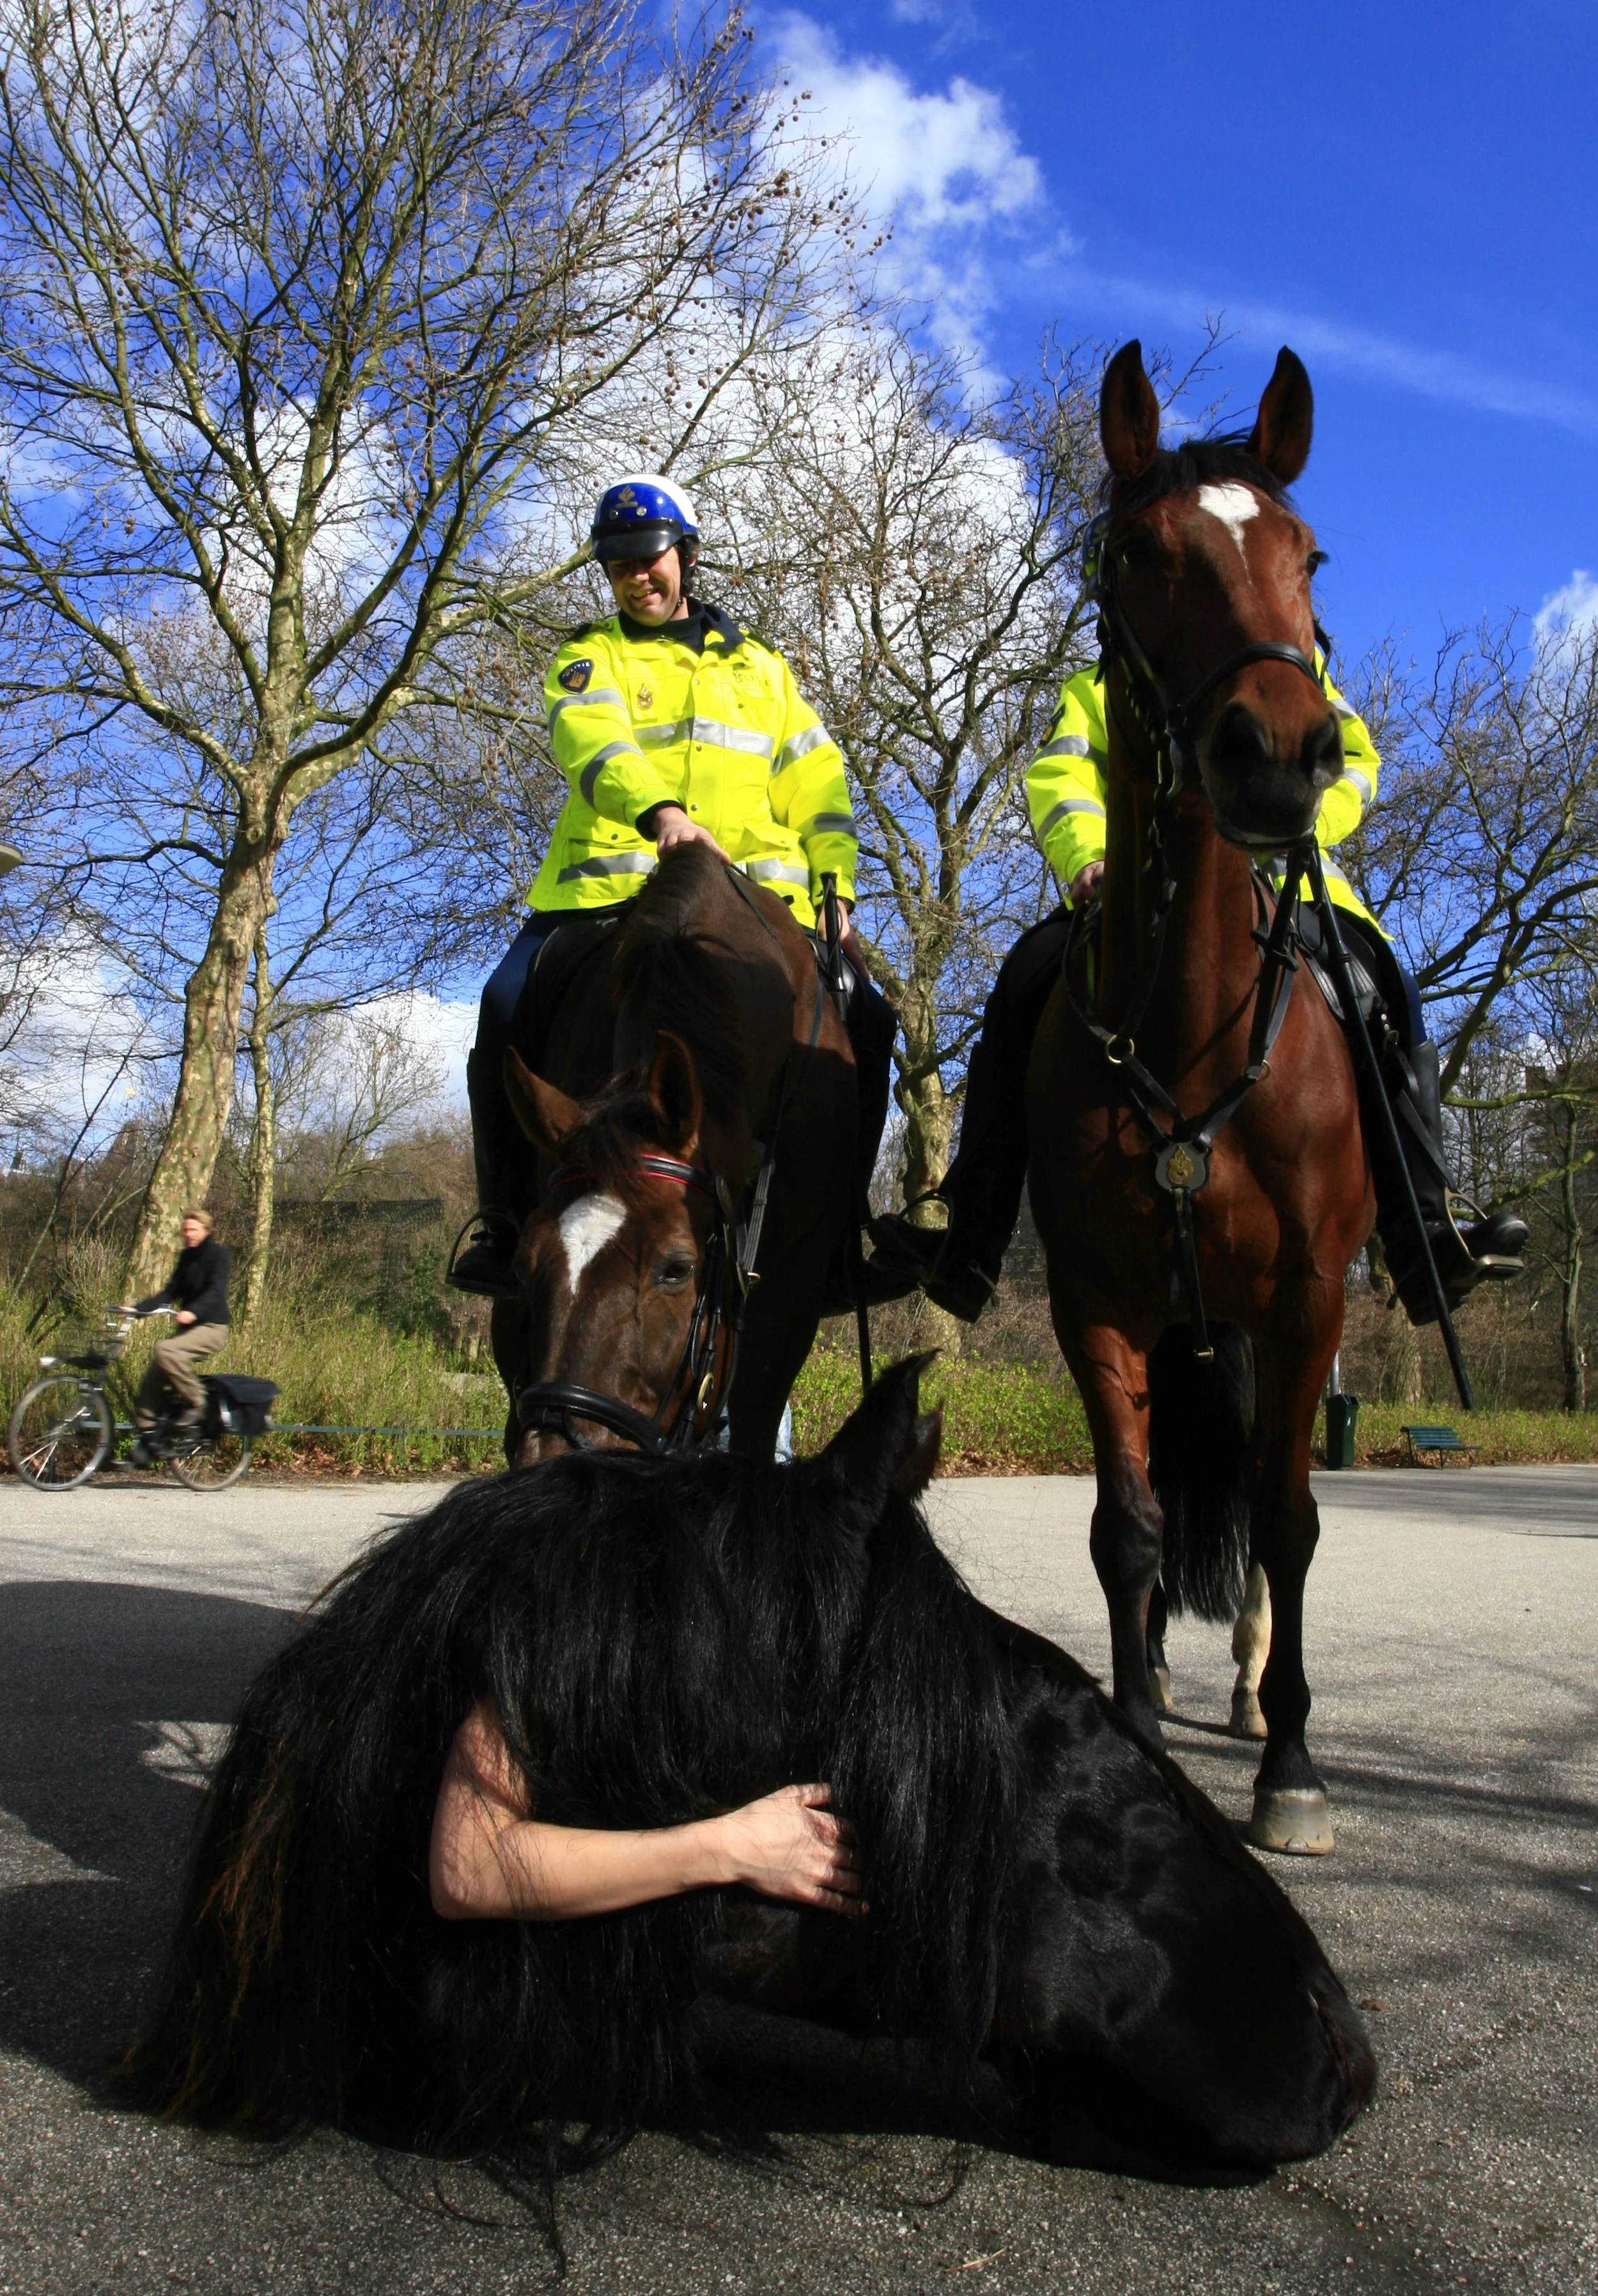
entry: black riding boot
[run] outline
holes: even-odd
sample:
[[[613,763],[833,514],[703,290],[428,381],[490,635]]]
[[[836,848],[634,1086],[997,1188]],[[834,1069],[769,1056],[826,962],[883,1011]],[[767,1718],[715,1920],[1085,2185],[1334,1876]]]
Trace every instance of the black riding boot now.
[[[882,1216],[870,1223],[875,1250],[869,1266],[888,1279],[910,1277],[936,1305],[963,1321],[975,1322],[992,1298],[1018,1217],[1028,1161],[1025,1113],[1026,1077],[1033,1038],[1059,973],[1069,925],[1069,911],[1061,907],[1021,937],[1003,964],[985,1008],[982,1029],[968,1066],[958,1151],[936,1194],[950,1206],[947,1228],[920,1227],[905,1213]]]
[[[1528,1226],[1517,1214],[1504,1209],[1461,1228],[1455,1221],[1445,1151],[1438,1050],[1430,1041],[1421,1041],[1407,1054],[1397,1044],[1387,1046],[1382,1063],[1401,1147],[1427,1238],[1447,1303],[1453,1309],[1483,1280],[1509,1280],[1523,1272]],[[1377,1194],[1377,1227],[1394,1287],[1412,1322],[1419,1325],[1438,1320],[1401,1172],[1395,1168],[1379,1112],[1361,1107]]]
[[[466,1072],[479,1210],[471,1240],[453,1261],[447,1281],[458,1291],[489,1297],[514,1296],[518,1290],[512,1263],[527,1210],[525,1174],[531,1161],[530,1150],[517,1124],[502,1079],[503,1049],[475,1046],[467,1057]]]

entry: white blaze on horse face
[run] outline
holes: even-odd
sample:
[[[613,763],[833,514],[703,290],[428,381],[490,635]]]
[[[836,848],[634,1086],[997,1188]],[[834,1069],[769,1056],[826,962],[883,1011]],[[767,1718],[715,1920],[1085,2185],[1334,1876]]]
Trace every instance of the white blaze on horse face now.
[[[1237,480],[1219,484],[1207,483],[1198,488],[1198,504],[1226,527],[1246,564],[1243,528],[1259,513],[1260,502],[1251,488]]]
[[[560,1214],[557,1225],[566,1258],[570,1295],[575,1300],[583,1273],[597,1254],[616,1236],[627,1218],[626,1208],[618,1198],[606,1191],[577,1199]]]

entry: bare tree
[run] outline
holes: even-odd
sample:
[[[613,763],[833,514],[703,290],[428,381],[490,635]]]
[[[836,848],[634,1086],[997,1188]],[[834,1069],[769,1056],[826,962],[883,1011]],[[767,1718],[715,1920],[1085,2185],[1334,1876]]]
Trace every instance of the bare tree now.
[[[21,0],[9,20],[0,95],[0,386],[12,453],[0,503],[0,577],[12,637],[0,701],[13,750],[77,741],[113,759],[153,741],[227,795],[228,840],[215,854],[208,926],[187,977],[176,1097],[133,1253],[136,1278],[164,1269],[183,1203],[204,1192],[225,1131],[251,954],[295,809],[370,751],[404,713],[455,698],[454,644],[484,621],[529,611],[570,561],[547,537],[561,487],[614,437],[617,415],[647,394],[664,463],[693,434],[726,381],[803,316],[850,224],[846,204],[828,206],[793,124],[745,86],[737,17],[676,37],[639,0]]]
[[[1073,577],[1101,471],[1090,353],[1052,358],[1037,384],[976,405],[952,364],[881,325],[844,344],[817,373],[805,414],[774,439],[769,470],[749,483],[739,554],[726,578],[761,629],[783,644],[806,691],[842,749],[857,796],[862,839],[862,923],[878,979],[898,1010],[903,1039],[896,1090],[904,1121],[904,1188],[911,1199],[936,1185],[947,1167],[965,1053],[1004,947],[1053,899],[1028,827],[1022,790],[1026,767],[1044,739],[1063,676],[1089,658],[1089,636]]]
[[[1384,757],[1382,793],[1341,854],[1363,895],[1409,955],[1443,1054],[1444,1091],[1456,1089],[1477,1040],[1496,1025],[1523,1032],[1533,1024],[1537,985],[1553,980],[1591,939],[1591,917],[1598,892],[1598,627],[1527,646],[1513,619],[1498,629],[1446,642],[1429,676],[1408,674],[1384,651],[1355,680],[1355,696]]]

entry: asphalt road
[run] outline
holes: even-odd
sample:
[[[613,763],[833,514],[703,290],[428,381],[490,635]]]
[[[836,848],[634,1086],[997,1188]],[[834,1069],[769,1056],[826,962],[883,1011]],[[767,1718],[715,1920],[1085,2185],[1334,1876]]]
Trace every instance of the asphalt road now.
[[[1322,1477],[1323,1541],[1307,1603],[1315,1747],[1334,1798],[1340,1847],[1331,1860],[1276,1866],[1367,2013],[1383,2071],[1379,2101],[1332,2157],[1242,2190],[1165,2188],[963,2148],[904,2120],[867,2064],[836,2045],[751,2025],[747,2046],[768,2066],[775,2148],[764,2161],[720,2158],[652,2136],[563,2194],[560,2214],[577,2292],[936,2291],[1180,2292],[1598,2289],[1598,1989],[1594,1986],[1598,1871],[1598,1469],[1456,1470]],[[0,2291],[463,2292],[545,2288],[553,2268],[529,2217],[473,2170],[442,2170],[324,2135],[280,2152],[202,2139],[98,2109],[82,2078],[130,2029],[160,1952],[201,1771],[253,1670],[291,1628],[293,1611],[393,1513],[427,1502],[419,1487],[249,1487],[211,1500],[122,1480],[53,1500],[0,1482]],[[983,1595],[1104,1666],[1108,1637],[1085,1546],[1091,1486],[1044,1479],[938,1485],[935,1526]],[[1183,1624],[1171,1636],[1178,1756],[1230,1815],[1247,1815],[1252,1753],[1218,1734],[1231,1675],[1222,1632]]]

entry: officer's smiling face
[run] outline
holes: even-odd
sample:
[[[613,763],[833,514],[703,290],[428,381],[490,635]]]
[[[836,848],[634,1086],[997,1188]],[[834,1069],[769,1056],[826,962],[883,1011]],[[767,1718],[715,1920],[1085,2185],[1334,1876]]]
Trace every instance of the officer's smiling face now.
[[[660,626],[676,616],[683,605],[684,572],[675,544],[652,561],[610,561],[604,567],[619,606],[636,621]]]

